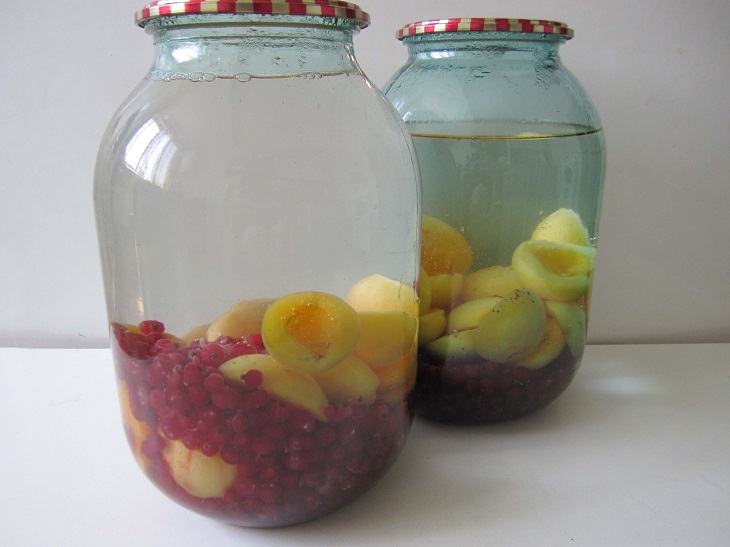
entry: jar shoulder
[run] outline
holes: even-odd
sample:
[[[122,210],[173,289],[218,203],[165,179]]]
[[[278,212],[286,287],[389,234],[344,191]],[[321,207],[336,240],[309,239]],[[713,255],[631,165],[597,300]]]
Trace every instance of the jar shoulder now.
[[[505,122],[540,121],[578,126],[584,129],[599,129],[601,125],[598,115],[586,91],[569,69],[559,62],[541,64],[523,63],[457,63],[446,65],[440,63],[410,62],[396,72],[384,88],[385,94],[407,123],[449,122],[454,120],[491,122],[497,120]]]

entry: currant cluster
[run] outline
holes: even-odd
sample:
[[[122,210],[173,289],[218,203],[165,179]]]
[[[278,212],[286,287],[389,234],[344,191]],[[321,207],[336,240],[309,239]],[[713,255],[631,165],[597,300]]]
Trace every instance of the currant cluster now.
[[[119,381],[126,384],[130,410],[135,419],[147,425],[147,435],[140,443],[148,476],[165,493],[183,506],[230,523],[248,526],[278,526],[305,521],[327,513],[352,500],[377,481],[394,462],[403,446],[413,417],[412,406],[407,402],[390,403],[380,400],[368,405],[358,401],[328,406],[325,411],[326,422],[317,420],[309,411],[274,397],[260,387],[264,378],[259,370],[250,370],[242,378],[243,382],[231,386],[217,368],[226,361],[240,355],[266,352],[260,334],[242,338],[221,337],[214,342],[196,340],[186,344],[165,333],[163,323],[145,320],[137,327],[112,324],[114,357]],[[235,479],[223,496],[202,498],[194,496],[176,482],[162,453],[172,441],[182,442],[187,449],[220,459],[236,468]]]
[[[580,357],[575,358],[566,347],[558,357],[546,366],[533,370],[526,367],[481,360],[473,362],[453,361],[433,356],[422,350],[418,358],[418,373],[415,391],[416,414],[432,420],[449,423],[470,424],[485,424],[501,422],[524,416],[542,408],[558,397],[572,381],[580,362]]]

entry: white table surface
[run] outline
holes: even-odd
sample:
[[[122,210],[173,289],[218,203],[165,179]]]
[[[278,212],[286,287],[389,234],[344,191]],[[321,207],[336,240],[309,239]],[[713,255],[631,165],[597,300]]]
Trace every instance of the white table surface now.
[[[730,546],[730,344],[700,345],[589,346],[577,377],[560,399],[536,415],[507,424],[479,427],[442,426],[417,419],[403,454],[389,474],[362,498],[328,517],[294,527],[265,530],[239,528],[214,522],[181,508],[157,491],[136,467],[123,435],[109,350],[0,349],[0,546],[159,546],[296,545],[300,546],[409,545],[493,545]]]

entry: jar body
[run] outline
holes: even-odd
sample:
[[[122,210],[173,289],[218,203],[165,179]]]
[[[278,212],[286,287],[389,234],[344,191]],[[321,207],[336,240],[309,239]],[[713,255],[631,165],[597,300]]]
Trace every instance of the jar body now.
[[[385,100],[373,91],[351,56],[351,28],[260,23],[261,17],[221,16],[186,16],[149,25],[157,51],[154,67],[114,117],[101,144],[95,177],[95,203],[113,351],[126,434],[138,463],[155,485],[184,507],[230,523],[248,526],[279,526],[309,520],[338,508],[370,487],[397,458],[409,430],[413,414],[408,399],[415,380],[416,284],[418,272],[419,188],[407,135]],[[364,338],[386,336],[403,354],[374,355]]]
[[[390,81],[384,91],[406,121],[414,140],[421,171],[424,207],[421,288],[431,293],[422,299],[416,413],[435,420],[456,423],[494,423],[533,413],[558,397],[574,377],[583,354],[605,166],[605,148],[600,122],[583,88],[561,64],[557,52],[561,37],[503,32],[470,32],[408,37],[409,61]]]

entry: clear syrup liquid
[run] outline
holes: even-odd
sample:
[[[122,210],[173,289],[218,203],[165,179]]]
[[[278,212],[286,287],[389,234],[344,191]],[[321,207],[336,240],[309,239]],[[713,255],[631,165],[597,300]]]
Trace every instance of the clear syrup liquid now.
[[[534,228],[543,218],[561,207],[571,208],[579,213],[594,242],[597,238],[598,213],[601,201],[601,183],[606,163],[601,152],[603,137],[601,130],[562,125],[540,124],[533,127],[504,125],[484,135],[484,124],[467,124],[445,127],[434,124],[410,125],[422,176],[424,214],[436,217],[463,231],[475,255],[473,269],[510,263],[513,251],[522,241],[529,239]]]

